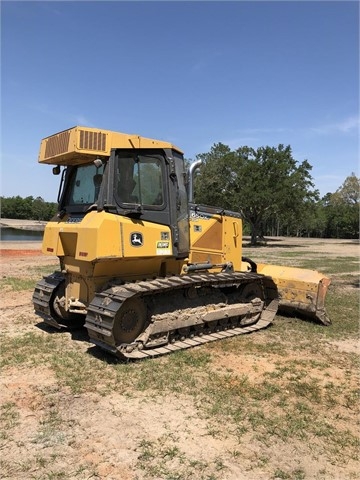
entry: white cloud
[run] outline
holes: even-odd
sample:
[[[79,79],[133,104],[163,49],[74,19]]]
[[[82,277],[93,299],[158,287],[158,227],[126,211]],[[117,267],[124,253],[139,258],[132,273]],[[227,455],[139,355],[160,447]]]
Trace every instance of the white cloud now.
[[[337,133],[351,133],[356,130],[360,131],[359,130],[360,122],[359,116],[351,116],[341,121],[336,123],[332,123],[326,124],[316,127],[312,127],[311,130],[312,132],[321,134],[325,135]]]
[[[190,71],[193,73],[201,73],[216,64],[216,63],[222,55],[221,52],[216,51],[213,51],[209,52],[200,52],[196,55],[199,57],[195,59],[190,67]]]
[[[292,129],[279,127],[277,128],[253,128],[241,129],[231,138],[225,139],[221,142],[228,146],[232,149],[236,149],[244,145],[257,147],[269,141],[264,139],[269,138],[268,135],[276,137],[277,134],[281,134],[288,133],[293,131]]]
[[[76,125],[90,127],[94,127],[93,123],[86,117],[85,116],[80,114],[81,115],[75,115],[71,118],[73,118],[72,123],[74,123]]]
[[[288,128],[280,127],[276,127],[278,128],[254,128],[242,129],[240,132],[243,134],[247,134],[254,135],[268,133],[282,133],[292,131],[292,129]]]
[[[328,193],[334,193],[343,183],[346,177],[346,174],[337,174],[321,175],[323,174],[318,175],[314,174],[313,177],[315,188],[319,190],[321,198]]]

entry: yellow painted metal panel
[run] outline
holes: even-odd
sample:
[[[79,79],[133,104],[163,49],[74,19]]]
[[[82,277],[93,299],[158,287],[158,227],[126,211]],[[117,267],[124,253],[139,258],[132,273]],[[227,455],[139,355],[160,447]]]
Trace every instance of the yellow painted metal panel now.
[[[72,128],[47,137],[42,140],[38,159],[39,163],[58,165],[75,165],[88,163],[98,157],[109,157],[111,149],[115,148],[126,149],[133,149],[144,148],[149,149],[160,148],[173,149],[181,153],[183,152],[177,147],[169,142],[147,138],[139,135],[135,135],[87,127],[76,126]]]
[[[242,243],[242,221],[240,218],[226,217],[225,216],[223,229],[224,229],[224,243],[223,247],[224,255],[226,262],[233,262],[234,270],[237,271],[241,270]]]
[[[123,255],[127,258],[131,258],[154,257],[160,255],[165,257],[168,256],[172,256],[172,245],[170,229],[166,226],[145,222],[126,219],[122,218],[121,227],[123,243]],[[168,239],[163,239],[165,235]]]
[[[191,243],[190,262],[194,263],[198,262],[203,263],[207,262],[212,263],[221,263],[232,262],[235,270],[241,270],[242,227],[242,223],[241,219],[228,216],[215,214],[211,216],[207,215],[199,214],[190,216],[190,239]],[[211,237],[216,236],[216,238]]]
[[[330,321],[326,314],[325,307],[325,299],[328,287],[330,284],[330,278],[315,270],[311,270],[305,269],[267,264],[258,264],[258,273],[270,276],[272,277],[278,289],[280,303],[280,307],[292,312],[298,312],[307,316],[315,318],[325,324],[329,324]]]
[[[115,215],[104,212],[89,212],[80,223],[67,223],[66,216],[63,221],[52,221],[47,224],[44,234],[43,249],[44,254],[60,256],[71,255],[77,260],[82,260],[88,262],[98,259],[140,258],[157,257],[167,258],[173,256],[171,233],[169,227]]]

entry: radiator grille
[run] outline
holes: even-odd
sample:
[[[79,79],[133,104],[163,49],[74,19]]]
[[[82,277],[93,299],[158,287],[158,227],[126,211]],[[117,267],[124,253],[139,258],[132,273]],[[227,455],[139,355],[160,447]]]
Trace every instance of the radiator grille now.
[[[69,145],[70,131],[65,131],[48,139],[46,143],[45,154],[45,158],[52,157],[64,153],[68,151]]]
[[[79,148],[82,149],[102,151],[106,151],[106,135],[105,133],[89,131],[85,130],[80,130],[80,143]]]

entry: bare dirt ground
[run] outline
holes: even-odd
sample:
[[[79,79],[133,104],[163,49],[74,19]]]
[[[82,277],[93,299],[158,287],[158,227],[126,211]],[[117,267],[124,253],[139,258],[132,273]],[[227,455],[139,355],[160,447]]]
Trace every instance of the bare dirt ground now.
[[[15,404],[17,416],[13,415],[13,424],[8,423],[11,434],[2,433],[0,454],[2,465],[0,477],[5,479],[84,479],[91,478],[115,480],[179,479],[266,480],[277,478],[341,480],[357,478],[358,463],[350,461],[339,469],[322,457],[313,458],[311,445],[275,443],[268,446],[267,453],[271,452],[270,461],[260,463],[262,444],[255,442],[238,445],[234,437],[211,435],[208,419],[201,416],[189,396],[180,393],[161,397],[147,396],[146,392],[130,396],[122,386],[105,395],[94,388],[84,393],[74,394],[69,387],[60,385],[52,369],[46,364],[21,364],[4,367],[0,380],[2,413],[10,418]],[[31,301],[32,289],[16,291],[4,287],[1,292],[1,317],[0,322],[2,338],[19,338],[26,333],[41,335],[50,342],[52,337],[46,329],[39,328],[39,320],[34,314]],[[32,270],[54,265],[57,259],[41,255],[39,242],[1,242],[1,278],[27,278]],[[159,456],[171,455],[161,448],[162,441],[182,452],[185,458],[208,465],[203,474],[191,474],[192,463],[188,468],[188,473],[175,464],[173,470],[182,471],[181,475],[147,472],[139,467],[139,457],[146,455],[145,441],[157,445]],[[302,249],[305,255],[315,257],[323,253],[346,258],[359,256],[359,244],[353,241],[327,240],[325,247],[323,241],[285,238],[273,240],[274,258],[278,247]],[[229,354],[225,356],[217,354],[214,349],[213,369],[229,369],[233,372],[258,377],[275,369],[276,358]],[[86,354],[92,344],[72,338],[70,333],[63,332],[62,337],[70,352],[74,351]],[[340,352],[359,353],[357,340],[351,339],[327,345],[336,356]],[[269,247],[260,247],[254,252],[259,260],[269,255]],[[295,472],[298,465],[304,474],[284,476],[284,470]],[[259,332],[259,341],[265,341],[267,332]],[[111,364],[103,362],[104,371],[111,369]],[[277,466],[281,467],[277,477],[272,474]],[[349,266],[349,271],[358,271],[359,266]],[[340,371],[328,372],[335,378]],[[56,416],[61,416],[61,425],[57,424]],[[94,359],[101,364],[102,359]]]
[[[0,227],[3,228],[14,228],[23,230],[27,230],[36,231],[36,230],[43,231],[45,226],[47,222],[38,220],[30,220],[14,219],[10,219],[0,218]]]

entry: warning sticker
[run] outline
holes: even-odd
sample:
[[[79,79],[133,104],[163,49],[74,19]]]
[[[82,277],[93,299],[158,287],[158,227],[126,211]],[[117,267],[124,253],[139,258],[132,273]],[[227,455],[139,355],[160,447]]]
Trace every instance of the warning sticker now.
[[[170,243],[171,242],[165,241],[158,241],[156,245],[156,254],[159,255],[169,255],[171,254]]]

